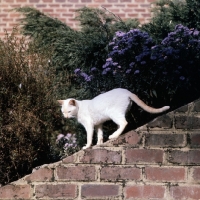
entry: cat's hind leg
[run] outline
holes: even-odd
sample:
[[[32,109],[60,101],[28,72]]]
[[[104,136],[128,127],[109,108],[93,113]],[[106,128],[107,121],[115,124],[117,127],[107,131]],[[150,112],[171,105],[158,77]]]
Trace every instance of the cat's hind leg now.
[[[127,124],[127,122],[125,118],[126,117],[120,117],[116,119],[112,119],[118,126],[118,128],[113,134],[109,136],[109,139],[115,139],[119,137],[120,134],[121,136],[121,134],[125,128]]]
[[[97,145],[103,144],[103,133],[102,124],[99,125],[95,127],[96,129],[98,141],[97,139]]]

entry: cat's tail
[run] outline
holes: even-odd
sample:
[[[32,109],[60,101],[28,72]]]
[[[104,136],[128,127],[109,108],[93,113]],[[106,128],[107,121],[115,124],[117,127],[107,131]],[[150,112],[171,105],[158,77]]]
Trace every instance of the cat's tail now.
[[[133,101],[140,107],[146,111],[150,113],[154,113],[154,114],[163,112],[169,109],[170,108],[169,106],[165,106],[161,108],[154,108],[147,105],[140,99],[139,98],[138,96],[132,93],[131,97],[130,97],[132,101]]]

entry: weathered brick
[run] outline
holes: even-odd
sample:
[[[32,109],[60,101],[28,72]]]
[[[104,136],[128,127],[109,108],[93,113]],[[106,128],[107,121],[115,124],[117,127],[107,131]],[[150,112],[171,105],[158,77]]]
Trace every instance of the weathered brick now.
[[[31,189],[29,185],[7,185],[3,187],[0,187],[0,199],[29,199],[31,195]]]
[[[175,127],[178,129],[199,129],[200,127],[200,119],[199,117],[191,116],[176,116],[175,119]]]
[[[155,181],[181,181],[185,180],[185,169],[182,167],[175,168],[173,167],[146,167],[145,170],[146,177],[148,180]]]
[[[165,187],[157,185],[134,185],[132,186],[126,186],[125,189],[125,199],[146,199],[155,198],[155,199],[159,198],[163,198],[164,196],[165,191]]]
[[[188,110],[188,105],[184,105],[186,106],[183,106],[179,108],[174,111],[176,113],[186,113]]]
[[[119,196],[120,191],[120,187],[121,186],[112,184],[110,185],[102,185],[88,184],[84,184],[86,185],[82,185],[81,190],[81,196],[85,198],[92,198],[105,199],[105,197],[115,197]]]
[[[171,128],[172,126],[172,120],[168,115],[165,115],[158,117],[152,121],[147,124],[147,127],[153,128],[157,127],[162,128]]]
[[[176,164],[184,164],[182,165],[186,164],[190,165],[191,164],[200,164],[200,150],[181,151],[179,150],[174,150],[169,153],[169,162]]]
[[[30,182],[39,181],[51,181],[53,178],[53,170],[51,169],[45,168],[41,168],[35,171],[24,179],[29,182],[30,180]]]
[[[35,194],[36,198],[46,198],[44,199],[51,198],[64,198],[66,199],[71,198],[75,198],[77,195],[77,185],[73,184],[58,184],[54,185],[50,184],[45,184],[41,185],[36,185],[35,188]]]
[[[141,138],[141,136],[137,133],[135,131],[131,131],[121,136],[117,139],[113,141],[108,141],[114,145],[124,145],[135,146],[139,145]]]
[[[70,155],[72,156],[69,156],[63,159],[62,162],[65,164],[74,163],[75,161],[75,155]]]
[[[84,151],[84,154],[82,155],[80,155],[80,162],[85,163],[104,163],[102,164],[110,163],[117,164],[121,163],[122,156],[120,151],[114,151],[103,149],[91,149]]]
[[[134,167],[123,167],[111,166],[109,167],[103,167],[101,170],[100,175],[100,179],[103,180],[115,181],[122,180],[139,180],[141,177],[141,169]]]
[[[162,163],[163,161],[163,150],[153,149],[128,149],[125,151],[125,155],[126,163]]]
[[[192,176],[193,180],[198,181],[199,183],[200,179],[200,167],[195,167],[193,168],[193,172]]]
[[[187,186],[174,186],[170,187],[170,196],[175,200],[199,200],[200,198],[200,188],[199,184],[198,186],[193,186],[189,185]]]
[[[190,140],[191,142],[190,147],[193,148],[200,147],[200,133],[194,133],[190,134]]]
[[[59,179],[73,180],[80,181],[80,180],[85,181],[91,181],[95,180],[95,167],[93,166],[69,166],[65,167],[63,166],[59,166],[61,167],[57,167],[56,170],[58,178]]]
[[[155,146],[160,147],[181,147],[186,145],[183,134],[164,134],[160,133],[162,134],[146,134],[145,145],[147,146],[151,146],[151,147]]]
[[[194,106],[193,111],[198,112],[200,112],[200,100],[198,100],[194,102]]]

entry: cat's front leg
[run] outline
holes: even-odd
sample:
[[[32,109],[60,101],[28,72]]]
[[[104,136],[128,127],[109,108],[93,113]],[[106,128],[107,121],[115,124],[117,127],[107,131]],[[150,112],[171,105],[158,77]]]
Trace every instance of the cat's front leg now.
[[[86,127],[85,127],[87,134],[87,142],[86,146],[83,147],[83,149],[85,149],[90,148],[92,144],[93,132],[94,130],[92,126],[88,126]]]
[[[99,145],[103,144],[103,135],[102,124],[99,125],[95,127],[97,132],[98,142],[97,140],[97,145]]]

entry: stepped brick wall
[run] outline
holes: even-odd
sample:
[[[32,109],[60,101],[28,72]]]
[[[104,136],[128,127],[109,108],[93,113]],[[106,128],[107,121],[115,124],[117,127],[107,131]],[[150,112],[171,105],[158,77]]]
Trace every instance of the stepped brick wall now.
[[[163,115],[150,122],[145,125],[127,133],[121,136],[116,140],[106,142],[101,147],[97,146],[87,150],[82,150],[69,157],[65,158],[59,162],[41,166],[31,174],[17,181],[0,188],[0,199],[71,199],[75,200],[90,199],[107,199],[120,200],[125,199],[144,200],[148,199],[157,200],[200,200],[200,103],[200,99],[176,110]]]
[[[74,20],[76,13],[74,11],[84,6],[96,8],[101,8],[103,7],[114,13],[114,14],[119,16],[123,19],[132,18],[137,18],[142,23],[147,22],[151,16],[150,11],[151,3],[156,0],[0,0],[0,38],[4,36],[4,32],[5,28],[8,32],[11,32],[12,28],[17,25],[21,16],[17,12],[12,11],[14,8],[28,6],[33,7],[50,16],[59,19],[65,23],[73,28],[77,28],[77,21]]]

